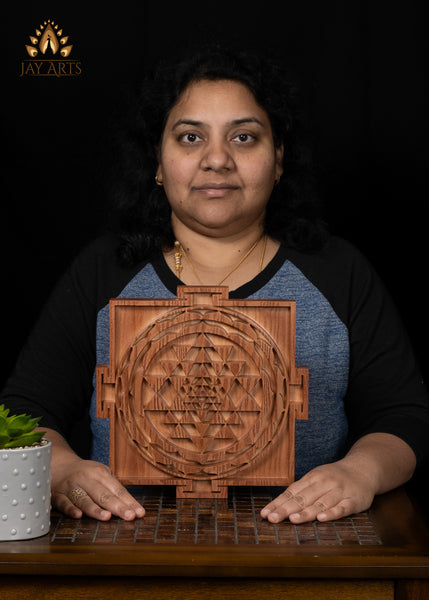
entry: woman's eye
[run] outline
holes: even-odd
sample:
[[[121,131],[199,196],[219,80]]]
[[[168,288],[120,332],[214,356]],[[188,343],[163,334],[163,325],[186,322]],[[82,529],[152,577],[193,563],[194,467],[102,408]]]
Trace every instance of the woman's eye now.
[[[187,134],[182,134],[179,139],[180,139],[180,141],[191,144],[201,140],[201,139],[197,134],[193,133],[185,133]]]
[[[236,140],[242,143],[246,143],[253,142],[255,139],[256,138],[252,135],[247,133],[243,133],[236,136],[235,136],[234,140]]]

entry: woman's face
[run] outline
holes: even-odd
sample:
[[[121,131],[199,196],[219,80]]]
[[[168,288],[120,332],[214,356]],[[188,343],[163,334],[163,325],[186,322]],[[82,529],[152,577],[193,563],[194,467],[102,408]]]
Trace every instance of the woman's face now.
[[[236,234],[248,228],[262,223],[266,206],[275,181],[282,173],[283,147],[275,148],[269,119],[264,109],[258,105],[253,95],[245,85],[232,80],[202,81],[190,83],[171,110],[165,127],[159,152],[158,180],[162,182],[172,209],[173,228],[178,221],[186,227],[205,235],[220,237]]]

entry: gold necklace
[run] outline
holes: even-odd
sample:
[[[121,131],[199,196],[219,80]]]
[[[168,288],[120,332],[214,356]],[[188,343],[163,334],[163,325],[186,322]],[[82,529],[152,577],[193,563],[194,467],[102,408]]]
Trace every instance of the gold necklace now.
[[[204,285],[199,276],[190,258],[187,254],[180,242],[176,240],[175,243],[175,266],[176,274],[179,279],[183,269],[182,260],[182,253],[188,263],[194,275],[200,284]],[[221,280],[217,285],[221,285],[231,274],[235,272],[253,251],[256,247],[261,239],[264,237],[264,243],[259,265],[259,274],[262,270],[267,244],[267,236],[265,235],[258,238],[243,257],[239,261]]]

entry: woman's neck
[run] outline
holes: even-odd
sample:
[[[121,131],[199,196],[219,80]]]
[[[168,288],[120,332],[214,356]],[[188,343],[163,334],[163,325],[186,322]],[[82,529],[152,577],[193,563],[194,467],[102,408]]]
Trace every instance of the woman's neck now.
[[[226,285],[232,290],[243,285],[255,277],[270,261],[277,251],[280,244],[264,235],[262,227],[259,226],[245,231],[239,232],[235,235],[222,237],[209,237],[183,227],[174,227],[177,242],[175,248],[164,253],[168,265],[185,284],[192,285]]]

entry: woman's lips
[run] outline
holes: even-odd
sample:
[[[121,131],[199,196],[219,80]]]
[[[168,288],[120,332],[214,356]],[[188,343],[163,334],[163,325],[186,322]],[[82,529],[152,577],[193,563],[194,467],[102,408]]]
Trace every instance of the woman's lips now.
[[[222,197],[228,194],[232,191],[237,190],[239,186],[234,185],[227,183],[208,183],[198,186],[194,186],[194,190],[198,192],[202,193],[209,197]]]

